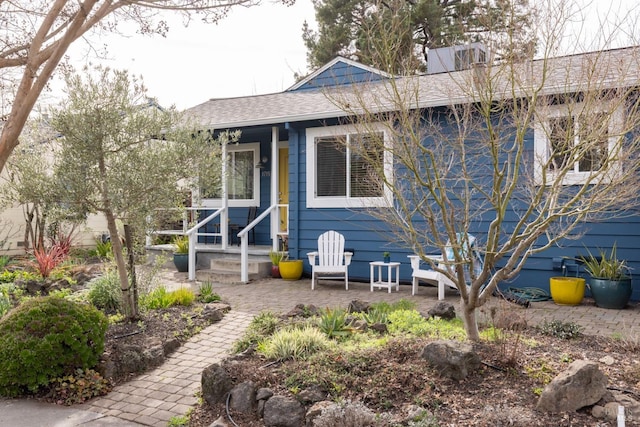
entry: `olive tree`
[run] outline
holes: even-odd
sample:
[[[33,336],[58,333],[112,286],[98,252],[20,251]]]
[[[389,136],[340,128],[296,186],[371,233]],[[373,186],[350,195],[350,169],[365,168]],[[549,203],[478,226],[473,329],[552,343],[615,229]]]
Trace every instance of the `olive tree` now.
[[[636,47],[609,50],[601,49],[578,55],[557,56],[565,40],[565,25],[574,16],[558,6],[541,9],[538,55],[524,59],[507,56],[467,70],[436,75],[393,79],[326,93],[347,114],[358,133],[367,136],[349,140],[349,148],[366,167],[367,181],[376,185],[370,191],[387,195],[388,206],[368,211],[383,222],[398,243],[420,255],[423,261],[452,281],[458,288],[467,337],[471,340],[479,340],[476,310],[488,301],[500,283],[516,278],[530,257],[582,235],[586,224],[626,215],[637,215],[640,202],[637,193],[640,183],[640,49]],[[469,233],[477,237],[475,243],[485,258],[480,266],[469,249]],[[441,263],[427,256],[431,251],[444,254]]]
[[[55,180],[61,189],[61,200],[77,211],[101,213],[106,219],[123,294],[125,313],[129,318],[137,316],[136,298],[128,280],[136,278],[132,267],[128,278],[122,243],[123,236],[129,249],[152,227],[148,220],[161,208],[179,208],[184,200],[184,191],[190,189],[199,170],[206,170],[209,177],[219,176],[220,154],[217,142],[202,133],[196,131],[173,109],[164,109],[147,97],[145,88],[138,79],[130,77],[126,71],[113,71],[107,68],[98,68],[94,71],[85,69],[82,74],[70,73],[66,77],[68,96],[60,108],[52,113],[51,126],[62,135],[58,139],[59,147],[53,166]],[[124,225],[125,237],[118,226],[118,220]]]

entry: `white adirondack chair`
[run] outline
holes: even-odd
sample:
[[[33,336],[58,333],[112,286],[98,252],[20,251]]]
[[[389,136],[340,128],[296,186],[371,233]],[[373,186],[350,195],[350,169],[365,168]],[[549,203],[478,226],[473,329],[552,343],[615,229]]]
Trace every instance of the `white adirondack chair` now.
[[[420,280],[435,282],[438,288],[438,300],[443,300],[445,297],[445,286],[455,289],[458,287],[447,276],[437,271],[430,269],[421,269],[421,258],[417,255],[408,255],[412,268],[412,295],[416,294]],[[475,246],[475,237],[471,235],[467,235],[467,240],[472,252],[474,259],[473,267],[477,275],[483,269],[483,260]],[[444,259],[443,255],[424,255],[429,258],[438,263],[438,269],[446,269],[447,267],[444,263]],[[447,260],[453,260],[454,256],[451,243],[448,241],[445,247],[446,255]],[[470,281],[470,274],[468,268],[465,272],[465,276],[468,286]]]
[[[321,277],[327,279],[344,279],[345,283],[345,289],[348,290],[348,267],[350,264],[353,253],[344,251],[345,240],[343,235],[335,231],[331,230],[320,235],[318,239],[318,251],[311,252],[307,253],[308,259],[312,269],[312,275],[311,288],[314,289],[316,281]],[[315,263],[317,258],[318,264]]]

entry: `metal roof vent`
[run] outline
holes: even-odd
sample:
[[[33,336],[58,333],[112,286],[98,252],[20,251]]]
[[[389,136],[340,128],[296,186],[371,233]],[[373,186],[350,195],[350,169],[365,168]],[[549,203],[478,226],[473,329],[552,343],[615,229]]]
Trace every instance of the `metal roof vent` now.
[[[488,55],[484,44],[478,42],[463,45],[459,45],[434,49],[429,49],[427,56],[427,74],[433,74],[458,71],[472,68],[476,64],[483,64],[487,62]]]

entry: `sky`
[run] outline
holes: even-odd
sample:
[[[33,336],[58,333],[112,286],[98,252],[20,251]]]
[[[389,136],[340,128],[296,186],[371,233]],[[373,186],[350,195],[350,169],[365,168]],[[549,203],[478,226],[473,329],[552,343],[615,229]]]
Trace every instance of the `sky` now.
[[[173,20],[167,37],[137,35],[132,31],[128,36],[112,35],[89,41],[99,46],[107,44],[110,60],[97,61],[95,56],[87,55],[87,43],[79,43],[71,48],[68,53],[74,65],[80,67],[90,61],[94,63],[99,62],[112,68],[127,69],[130,73],[142,77],[150,96],[156,97],[162,106],[174,105],[180,109],[189,108],[211,99],[279,92],[295,84],[294,73],[306,74],[306,48],[302,40],[302,28],[305,18],[315,29],[315,13],[311,0],[297,0],[295,5],[288,7],[270,0],[263,0],[261,5],[248,8],[241,7],[232,9],[229,15],[217,24],[204,24],[193,20],[186,29],[178,18]]]
[[[273,0],[263,0],[261,5],[248,8],[239,7],[232,9],[229,15],[217,24],[203,24],[193,20],[186,29],[178,18],[173,20],[167,37],[137,35],[133,27],[123,35],[112,34],[98,39],[89,39],[94,46],[107,45],[110,59],[98,61],[113,68],[126,69],[132,74],[143,77],[149,96],[156,97],[161,105],[185,109],[212,99],[280,92],[295,84],[294,73],[307,74],[306,49],[302,40],[302,24],[306,20],[316,29],[315,13],[311,0],[297,0],[293,6],[287,7]],[[600,27],[599,21],[609,13],[609,20],[623,15],[632,7],[639,9],[635,0],[577,0],[583,10],[578,16],[576,26],[586,33],[592,32]],[[68,52],[73,64],[80,67],[89,61],[97,62],[95,55],[86,55],[88,43],[76,42]]]

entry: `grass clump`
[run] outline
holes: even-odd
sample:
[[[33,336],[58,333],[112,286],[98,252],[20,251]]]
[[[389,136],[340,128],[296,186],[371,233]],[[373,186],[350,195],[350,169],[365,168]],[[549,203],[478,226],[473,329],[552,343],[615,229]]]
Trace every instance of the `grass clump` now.
[[[331,343],[325,334],[316,328],[309,326],[301,328],[280,329],[268,338],[258,344],[257,351],[268,359],[283,360],[291,359],[296,360],[305,359],[319,351],[325,350],[331,346]]]
[[[195,295],[192,290],[185,288],[180,288],[173,291],[169,291],[163,286],[159,286],[140,298],[140,306],[146,309],[152,310],[166,308],[177,305],[186,306],[190,306],[195,299]]]
[[[116,269],[110,268],[105,271],[103,275],[91,281],[89,285],[88,300],[97,308],[109,313],[114,313],[120,310],[121,307],[122,295],[120,287],[120,283]]]
[[[236,354],[242,352],[257,344],[271,335],[278,329],[282,322],[277,315],[270,311],[263,311],[253,318],[242,338],[234,343],[233,350]]]
[[[72,373],[78,368],[90,368],[95,366],[104,348],[104,338],[108,323],[106,317],[93,306],[55,297],[41,297],[28,300],[12,311],[0,321],[0,394],[7,396],[14,396],[30,392],[36,392],[40,387],[48,385],[52,379]]]
[[[330,338],[345,338],[352,334],[353,329],[349,324],[347,318],[347,311],[340,308],[333,309],[327,308],[321,313],[318,325],[321,332],[322,332]]]
[[[204,303],[209,303],[222,300],[218,294],[213,291],[213,284],[209,281],[208,281],[201,284],[198,297],[197,298],[198,301]]]

